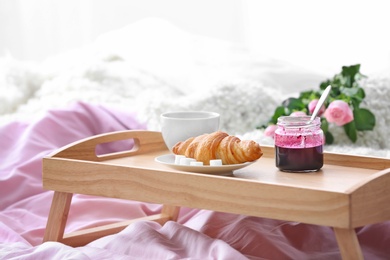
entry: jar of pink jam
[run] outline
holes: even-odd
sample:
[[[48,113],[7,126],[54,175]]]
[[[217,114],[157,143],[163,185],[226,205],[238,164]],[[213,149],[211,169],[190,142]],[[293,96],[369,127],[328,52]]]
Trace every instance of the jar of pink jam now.
[[[322,129],[320,128],[321,122],[319,116],[310,122],[310,116],[297,117],[287,116],[278,117],[277,128],[274,135],[275,139],[275,149],[276,165],[281,171],[294,172],[311,172],[320,170],[323,165],[323,155],[324,135]]]

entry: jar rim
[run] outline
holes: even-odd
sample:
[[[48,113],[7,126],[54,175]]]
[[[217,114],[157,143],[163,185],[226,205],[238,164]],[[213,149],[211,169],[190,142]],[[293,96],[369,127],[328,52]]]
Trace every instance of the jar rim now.
[[[298,127],[302,128],[303,127],[309,127],[318,126],[321,124],[320,117],[315,117],[310,123],[311,116],[280,116],[277,121],[277,125],[285,127],[289,127],[293,128]]]

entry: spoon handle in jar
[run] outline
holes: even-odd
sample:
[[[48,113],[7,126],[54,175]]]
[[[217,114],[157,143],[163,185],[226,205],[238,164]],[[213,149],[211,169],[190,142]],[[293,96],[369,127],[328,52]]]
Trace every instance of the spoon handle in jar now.
[[[316,106],[310,119],[310,122],[314,120],[318,113],[328,96],[331,89],[331,85],[329,85],[324,91],[321,96]]]

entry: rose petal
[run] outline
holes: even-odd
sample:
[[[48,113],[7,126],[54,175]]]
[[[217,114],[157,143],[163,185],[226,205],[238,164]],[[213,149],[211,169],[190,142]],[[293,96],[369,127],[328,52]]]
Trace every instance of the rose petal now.
[[[328,122],[333,123],[334,123],[339,126],[342,126],[354,120],[353,113],[351,109],[348,104],[344,101],[340,100],[336,100],[332,102],[331,102],[325,112],[324,115]]]
[[[277,125],[270,125],[265,129],[264,134],[265,136],[274,138],[274,135],[277,128]]]
[[[306,113],[302,111],[294,111],[296,112],[292,112],[290,115],[290,116],[295,117],[307,116],[306,115]]]
[[[317,99],[315,99],[311,101],[310,102],[308,105],[309,113],[312,114],[313,114],[315,108],[319,100]],[[322,106],[319,111],[317,115],[317,116],[321,117],[322,115],[325,111],[326,110],[325,105],[322,105]]]

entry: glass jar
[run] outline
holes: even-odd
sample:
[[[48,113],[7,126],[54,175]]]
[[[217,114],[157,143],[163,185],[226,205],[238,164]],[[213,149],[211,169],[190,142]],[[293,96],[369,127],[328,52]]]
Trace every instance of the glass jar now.
[[[281,171],[294,172],[311,172],[320,170],[323,165],[323,155],[324,135],[322,129],[320,128],[321,122],[319,117],[317,117],[310,123],[310,116],[297,117],[287,116],[283,116],[278,118],[277,126],[278,126],[275,132],[275,149],[276,165]]]

